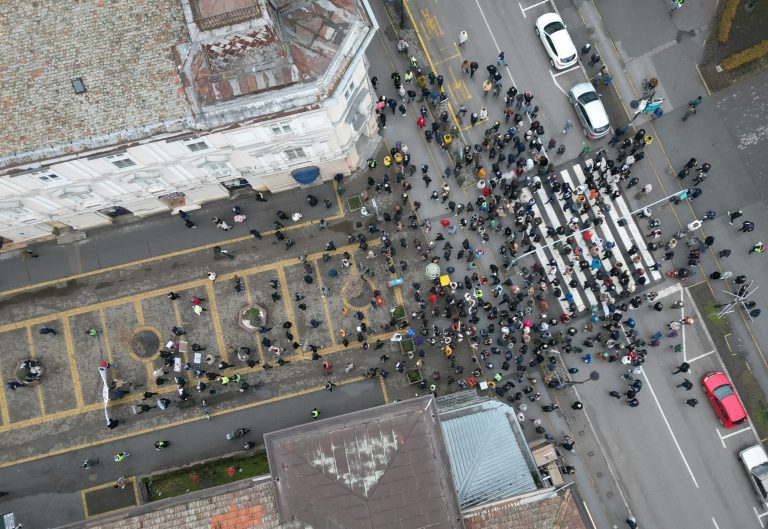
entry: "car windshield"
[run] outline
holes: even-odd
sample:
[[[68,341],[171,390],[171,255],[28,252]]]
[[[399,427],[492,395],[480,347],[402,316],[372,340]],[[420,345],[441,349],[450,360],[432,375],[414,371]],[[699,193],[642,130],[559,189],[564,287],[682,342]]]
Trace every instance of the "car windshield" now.
[[[597,128],[593,131],[597,134],[607,131],[610,126],[611,125],[607,124],[605,125]]]
[[[728,397],[734,394],[733,390],[731,388],[729,384],[725,384],[718,387],[713,390],[713,394],[716,396],[718,400],[722,401]]]
[[[588,92],[579,96],[578,100],[582,105],[586,105],[591,102],[598,100],[599,98],[598,94],[595,92]]]
[[[563,29],[564,29],[564,25],[559,21],[548,23],[544,28],[545,33],[550,34],[554,33]]]

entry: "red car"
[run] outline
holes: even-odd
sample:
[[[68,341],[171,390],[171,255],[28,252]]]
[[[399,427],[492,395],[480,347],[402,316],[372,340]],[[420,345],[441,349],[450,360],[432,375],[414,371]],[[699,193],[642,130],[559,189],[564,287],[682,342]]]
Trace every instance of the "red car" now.
[[[739,398],[730,382],[724,373],[717,371],[706,373],[702,379],[702,385],[717,415],[724,427],[731,428],[745,423],[748,419],[747,414]]]

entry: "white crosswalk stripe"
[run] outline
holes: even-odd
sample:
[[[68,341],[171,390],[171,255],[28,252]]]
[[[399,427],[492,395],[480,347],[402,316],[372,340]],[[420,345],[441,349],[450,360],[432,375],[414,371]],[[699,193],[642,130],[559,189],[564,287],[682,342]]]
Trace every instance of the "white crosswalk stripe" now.
[[[591,262],[589,238],[604,249],[606,244],[612,245],[610,258],[600,260],[605,272],[609,274],[620,262],[622,268],[630,273],[628,288],[632,290],[641,286],[633,272],[641,268],[647,285],[662,279],[662,274],[651,268],[655,260],[648,250],[635,218],[631,216],[629,207],[624,197],[613,198],[602,194],[603,202],[611,207],[603,214],[603,222],[590,228],[590,238],[579,232],[572,234],[574,245],[583,253],[586,262]],[[542,219],[537,229],[542,239],[537,243],[532,241],[536,256],[546,271],[551,261],[556,264],[564,297],[569,291],[573,296],[573,302],[579,312],[598,304],[597,293],[606,292],[601,282],[595,279],[596,270],[574,266],[571,273],[567,274],[569,258],[564,258],[560,248],[549,246],[554,239],[547,237],[547,227],[557,228],[568,224],[569,220],[575,217],[581,225],[590,218],[594,217],[596,211],[579,215],[563,209],[559,198],[548,202],[547,194],[543,188],[536,190],[526,188],[521,191],[520,200],[523,204],[533,198],[535,203],[533,207],[534,215]],[[581,165],[577,164],[568,169],[560,171],[560,178],[574,190],[587,180]],[[568,305],[562,297],[557,300],[564,312],[569,312]],[[585,287],[586,282],[596,282],[595,291]],[[623,288],[616,279],[616,292],[620,292]],[[637,251],[632,256],[628,253],[633,244]],[[568,286],[575,278],[577,285],[574,289]],[[592,206],[597,201],[587,199]],[[557,235],[554,240],[564,237]]]

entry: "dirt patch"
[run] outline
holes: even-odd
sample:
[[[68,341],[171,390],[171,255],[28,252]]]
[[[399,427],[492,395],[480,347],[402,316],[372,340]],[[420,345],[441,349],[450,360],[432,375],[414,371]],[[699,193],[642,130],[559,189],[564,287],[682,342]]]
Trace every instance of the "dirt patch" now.
[[[717,71],[718,66],[728,57],[760,43],[765,37],[765,28],[768,23],[768,2],[758,2],[751,14],[744,9],[745,2],[741,2],[734,17],[728,41],[722,45],[718,40],[718,29],[720,18],[728,2],[720,2],[711,27],[711,33],[705,44],[704,60],[700,67],[701,73],[711,91],[718,91],[731,85],[738,81],[756,74],[768,68],[768,56],[756,60],[730,71]]]

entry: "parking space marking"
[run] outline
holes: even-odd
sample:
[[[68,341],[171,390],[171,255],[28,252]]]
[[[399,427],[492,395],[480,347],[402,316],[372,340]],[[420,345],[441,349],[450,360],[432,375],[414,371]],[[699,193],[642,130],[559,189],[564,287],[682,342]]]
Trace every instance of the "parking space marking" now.
[[[716,529],[719,529],[719,527],[714,517],[712,517],[712,521]]]
[[[527,10],[532,9],[541,5],[549,3],[549,0],[543,0],[539,2],[530,6],[524,8],[522,4],[518,3],[519,6],[524,18],[527,18],[526,13]]]
[[[551,68],[550,70],[550,74],[554,77],[558,77],[561,75],[569,73],[576,70],[579,70],[579,65],[575,66],[565,70],[559,71],[556,73],[552,72]]]
[[[206,280],[205,289],[206,287],[207,297],[209,304],[209,309],[219,350],[219,353],[224,361],[229,362],[230,360],[224,338],[220,318],[220,314],[218,309],[214,290],[211,281]]]
[[[659,400],[651,384],[648,375],[642,367],[640,369],[646,381],[649,390],[654,400],[671,437],[685,466],[686,467],[693,482],[696,488],[700,488],[685,455],[662,408]]]
[[[337,345],[335,332],[330,313],[330,310],[326,296],[322,295],[323,310],[327,324],[327,329],[333,345]],[[322,291],[324,285],[322,277],[322,273],[319,267],[318,260],[312,260],[317,274],[318,281],[318,285]]]
[[[261,334],[259,333],[251,333],[254,340],[261,364],[263,365],[266,361],[263,349],[260,338]],[[253,303],[252,295],[250,291],[250,280],[249,276],[245,276],[243,279],[247,305],[252,305]]]
[[[762,517],[768,515],[768,512],[763,513],[759,513],[757,507],[753,506],[753,509],[756,516],[761,527],[764,529],[765,525],[762,520]]]
[[[723,448],[726,448],[725,440],[729,438],[747,431],[751,431],[753,429],[749,426],[741,429],[733,432],[726,435],[721,435],[719,429],[716,427],[716,431],[721,441]]]
[[[94,516],[98,516],[136,507],[141,504],[136,477],[134,476],[124,478],[129,481],[134,493],[134,499],[135,505],[120,508],[91,515],[88,510],[86,497],[87,493],[110,488],[116,488],[115,482],[109,482],[96,486],[80,490],[84,517],[86,519]]]
[[[683,288],[682,284],[678,282],[670,286],[660,290],[656,293],[658,294],[657,299],[661,299],[682,290]]]
[[[686,362],[691,363],[692,363],[703,358],[712,354],[716,351],[712,350],[708,352],[693,358],[685,360]]]
[[[80,409],[84,407],[84,399],[83,399],[81,383],[79,375],[79,371],[76,364],[74,341],[72,335],[70,316],[66,315],[61,318],[66,350],[75,396],[76,404],[76,408]]]
[[[421,13],[424,20],[423,25],[428,35],[428,40],[444,36],[444,33],[436,17],[432,16],[428,9],[421,9]]]
[[[288,321],[293,322],[292,332],[295,342],[301,343],[301,339],[298,330],[298,323],[293,308],[293,302],[288,289],[288,281],[285,272],[284,265],[281,263],[276,269],[279,279],[283,303]]]
[[[26,333],[28,342],[28,347],[29,353],[31,358],[35,359],[37,358],[37,354],[33,338],[32,329],[29,325],[26,329]],[[39,382],[35,387],[36,392],[40,408],[41,415],[46,415],[46,410],[42,390],[42,386]]]
[[[436,63],[433,64],[438,65],[443,63],[454,59],[461,58],[461,54],[457,52],[457,54],[444,58],[435,62]]]

